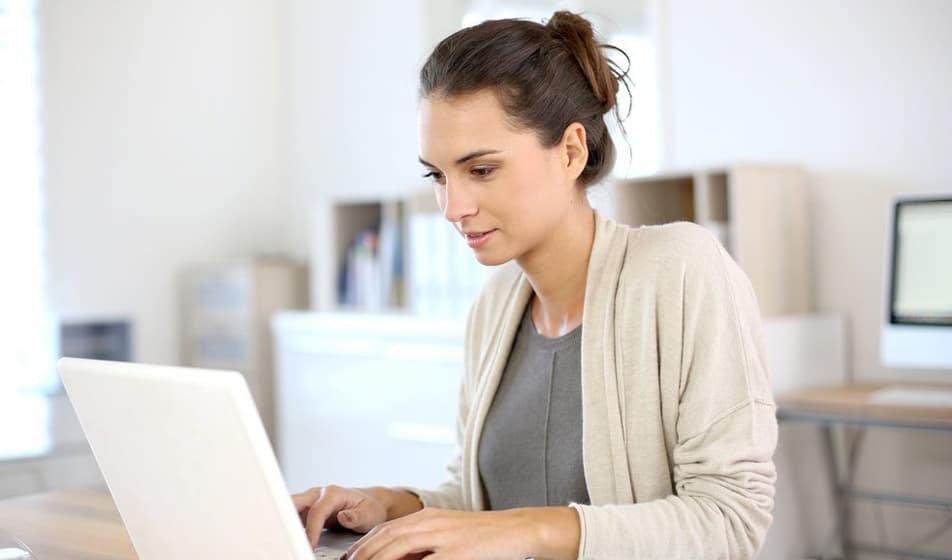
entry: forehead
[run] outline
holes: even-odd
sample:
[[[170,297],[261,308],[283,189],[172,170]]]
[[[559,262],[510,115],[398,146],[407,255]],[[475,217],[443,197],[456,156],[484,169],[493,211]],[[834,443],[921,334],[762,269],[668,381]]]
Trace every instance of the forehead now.
[[[441,159],[454,159],[467,152],[476,149],[502,149],[514,142],[524,141],[526,135],[534,137],[531,132],[514,126],[497,98],[491,91],[484,90],[474,93],[451,97],[438,96],[421,99],[418,112],[418,134],[421,156],[429,161],[436,163]]]

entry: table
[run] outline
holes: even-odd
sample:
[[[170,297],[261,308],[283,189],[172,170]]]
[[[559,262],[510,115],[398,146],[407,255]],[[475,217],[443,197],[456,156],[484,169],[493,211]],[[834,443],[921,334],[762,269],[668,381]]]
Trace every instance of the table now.
[[[53,492],[0,500],[0,527],[25,543],[39,560],[136,560],[137,556],[112,499],[106,490],[63,490]]]
[[[857,445],[861,442],[862,433],[868,428],[884,428],[952,433],[952,407],[915,406],[867,402],[871,393],[888,386],[884,384],[851,384],[842,386],[815,388],[779,396],[777,400],[777,417],[779,421],[794,421],[817,423],[822,431],[824,452],[836,513],[837,532],[843,557],[849,560],[859,552],[865,552],[926,560],[948,560],[950,556],[911,550],[883,547],[852,541],[846,529],[850,523],[849,499],[866,499],[920,507],[952,510],[952,500],[932,497],[885,493],[854,488],[843,473],[852,471],[851,454],[842,459],[837,454],[833,432],[834,426],[854,428],[859,431]]]

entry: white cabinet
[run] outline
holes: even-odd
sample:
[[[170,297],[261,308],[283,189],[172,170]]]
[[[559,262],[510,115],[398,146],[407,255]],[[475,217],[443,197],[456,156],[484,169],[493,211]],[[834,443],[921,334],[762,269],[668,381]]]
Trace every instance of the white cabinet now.
[[[331,483],[351,486],[406,485],[433,487],[445,480],[445,466],[455,453],[455,425],[459,385],[462,372],[463,322],[425,319],[402,314],[280,313],[273,321],[277,359],[279,459],[290,491]]]

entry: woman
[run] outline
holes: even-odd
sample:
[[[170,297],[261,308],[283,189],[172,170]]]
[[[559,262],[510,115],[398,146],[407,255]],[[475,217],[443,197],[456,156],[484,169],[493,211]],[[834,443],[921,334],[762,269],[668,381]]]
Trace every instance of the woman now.
[[[712,235],[689,222],[632,229],[601,217],[589,206],[584,189],[607,174],[615,158],[603,116],[616,106],[616,94],[625,77],[608,61],[587,20],[567,12],[556,12],[546,25],[516,20],[489,21],[453,34],[438,45],[421,70],[419,121],[420,161],[436,184],[436,195],[445,217],[457,227],[481,264],[505,266],[487,283],[468,317],[458,428],[460,455],[450,467],[451,479],[437,490],[320,487],[292,496],[313,544],[325,524],[369,532],[347,552],[351,559],[443,558],[749,558],[755,556],[771,523],[775,475],[772,459],[777,432],[760,337],[759,312],[750,283]]]

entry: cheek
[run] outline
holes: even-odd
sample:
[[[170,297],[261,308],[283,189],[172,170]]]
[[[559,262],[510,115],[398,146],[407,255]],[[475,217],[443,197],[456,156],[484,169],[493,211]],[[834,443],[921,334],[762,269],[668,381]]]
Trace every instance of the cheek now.
[[[560,185],[560,178],[551,158],[543,157],[537,157],[532,160],[530,164],[520,168],[517,179],[519,186],[518,192],[522,207],[531,214],[548,214],[547,210],[560,204],[561,198],[559,193]]]

